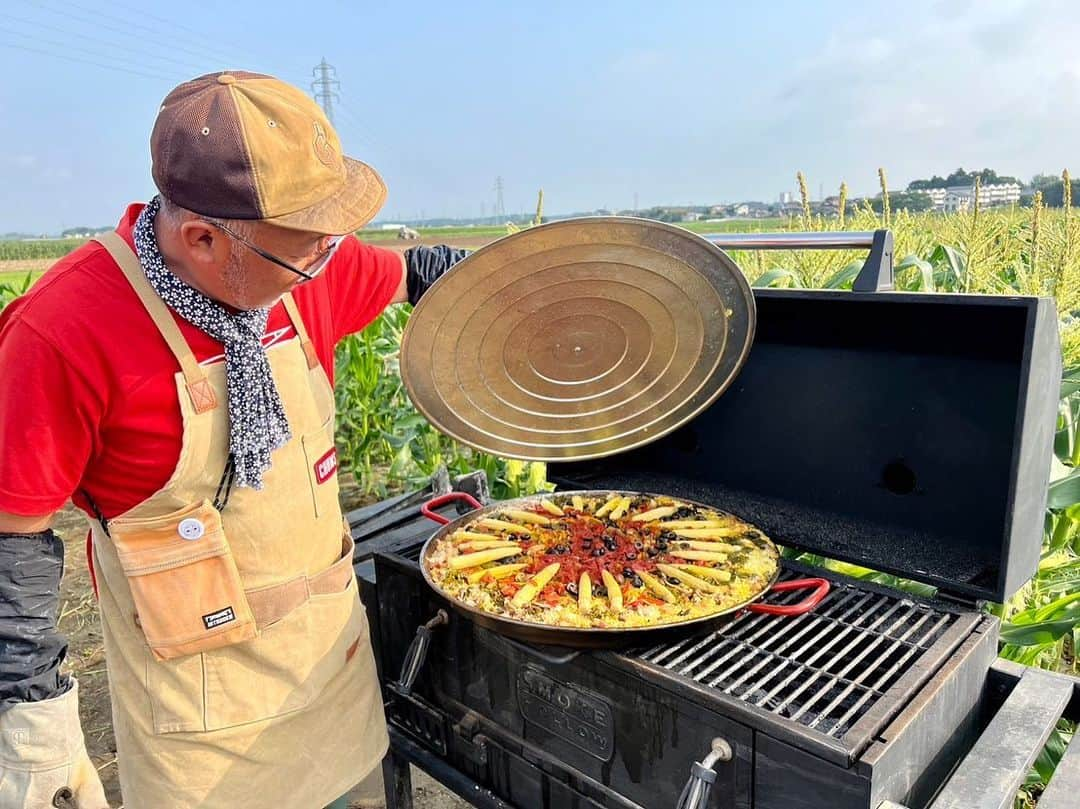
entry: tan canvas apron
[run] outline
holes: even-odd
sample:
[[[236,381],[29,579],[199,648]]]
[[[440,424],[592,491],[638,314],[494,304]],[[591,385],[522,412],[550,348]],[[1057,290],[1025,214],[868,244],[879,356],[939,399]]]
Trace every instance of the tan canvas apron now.
[[[168,576],[184,568],[176,552],[200,546],[194,535],[218,536],[213,500],[227,459],[228,433],[224,364],[199,366],[164,303],[152,290],[128,245],[113,232],[100,239],[121,267],[181,365],[176,381],[183,422],[182,450],[172,477],[158,492],[109,522],[109,534],[91,520],[93,553],[110,684],[120,779],[125,809],[230,809],[250,805],[270,805],[284,809],[314,809],[336,799],[371,771],[385,753],[388,741],[366,620],[351,567],[351,540],[343,530],[333,453],[334,395],[290,295],[284,301],[298,337],[266,351],[293,435],[287,446],[275,451],[262,490],[236,489],[220,513],[220,528],[251,605],[235,605],[235,624],[254,617],[258,636],[206,651],[159,660],[148,645],[130,582],[138,587],[161,580],[172,604],[190,610],[184,587],[171,587]],[[171,540],[148,557],[167,575],[128,580],[143,552],[133,538],[171,536]]]

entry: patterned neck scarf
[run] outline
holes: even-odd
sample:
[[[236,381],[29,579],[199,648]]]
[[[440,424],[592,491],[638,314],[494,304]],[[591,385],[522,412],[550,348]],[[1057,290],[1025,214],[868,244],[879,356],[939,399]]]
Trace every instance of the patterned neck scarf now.
[[[230,428],[229,446],[235,469],[234,485],[262,489],[262,475],[271,467],[271,452],[289,442],[291,433],[261,340],[267,325],[269,309],[259,309],[232,313],[176,276],[166,265],[155,238],[153,221],[160,208],[160,198],[154,197],[140,215],[133,230],[137,255],[148,280],[161,299],[184,319],[224,345],[226,382]]]

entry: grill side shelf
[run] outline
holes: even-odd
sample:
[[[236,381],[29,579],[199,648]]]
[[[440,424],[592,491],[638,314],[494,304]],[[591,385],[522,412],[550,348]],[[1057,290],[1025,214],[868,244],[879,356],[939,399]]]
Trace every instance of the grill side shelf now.
[[[1057,722],[1066,710],[1080,686],[1080,680],[1030,668],[1024,671],[1003,705],[931,805],[931,809],[1006,809],[1013,804],[1017,791]],[[1063,795],[1060,803],[1056,797],[1050,805],[1040,801],[1040,806],[1063,806],[1076,804]],[[1066,781],[1076,776],[1068,768],[1075,765],[1077,757],[1074,752],[1067,764]],[[1057,790],[1053,788],[1055,779],[1051,779],[1047,792],[1052,798]]]

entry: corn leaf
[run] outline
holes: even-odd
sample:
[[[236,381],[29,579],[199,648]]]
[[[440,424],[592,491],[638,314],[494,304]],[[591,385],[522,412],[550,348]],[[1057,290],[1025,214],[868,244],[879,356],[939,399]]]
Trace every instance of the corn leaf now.
[[[756,287],[779,287],[804,288],[805,285],[799,275],[792,270],[780,268],[774,268],[767,271],[761,275],[751,284]]]
[[[913,280],[903,284],[903,288],[924,291],[933,291],[935,287],[934,269],[931,263],[921,259],[914,254],[908,254],[894,269],[894,273],[898,277],[910,270],[917,270],[918,274],[914,276]]]
[[[1044,784],[1050,780],[1060,761],[1066,749],[1070,735],[1064,726],[1065,722],[1059,722],[1058,726],[1051,733],[1043,749],[1040,753],[1034,765],[1034,775]]]
[[[1055,509],[1065,509],[1080,502],[1080,468],[1075,468],[1068,475],[1051,483],[1049,488],[1048,501],[1048,508]]]
[[[939,244],[931,253],[928,260],[934,269],[935,287],[945,290],[956,290],[962,288],[967,272],[967,257],[960,251],[947,245]]]
[[[830,278],[823,284],[823,288],[828,289],[850,289],[860,270],[862,269],[863,263],[858,261],[853,261],[846,266]]]
[[[1074,614],[1063,618],[1027,624],[1018,624],[1007,622],[1002,625],[1000,636],[1002,642],[1019,646],[1034,646],[1054,643],[1070,633],[1080,618],[1080,614]]]
[[[1080,366],[1064,369],[1060,397],[1064,399],[1077,393],[1080,392]]]
[[[1080,592],[1074,592],[1043,606],[1032,608],[1016,613],[1011,620],[1003,624],[1001,632],[1001,639],[1004,643],[1022,646],[1032,646],[1054,643],[1073,631],[1080,617]]]

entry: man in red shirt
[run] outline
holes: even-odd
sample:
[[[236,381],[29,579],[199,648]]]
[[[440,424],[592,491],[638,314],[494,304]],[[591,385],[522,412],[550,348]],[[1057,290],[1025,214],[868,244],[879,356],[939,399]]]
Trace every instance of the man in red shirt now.
[[[416,301],[465,251],[421,247],[399,254],[361,244],[350,234],[372,219],[385,200],[385,185],[372,168],[342,155],[337,135],[316,104],[294,87],[261,75],[227,71],[186,82],[164,99],[151,140],[154,180],[162,196],[127,209],[115,231],[63,258],[0,318],[0,806],[42,807],[70,793],[82,809],[107,807],[100,781],[86,754],[77,711],[77,682],[59,671],[67,646],[54,627],[64,548],[48,525],[69,498],[91,516],[90,552],[104,633],[123,796],[127,807],[232,807],[244,805],[254,789],[273,794],[277,807],[320,807],[365,777],[386,751],[386,733],[367,630],[351,567],[352,547],[337,502],[332,385],[335,343],[369,323],[390,303]]]

